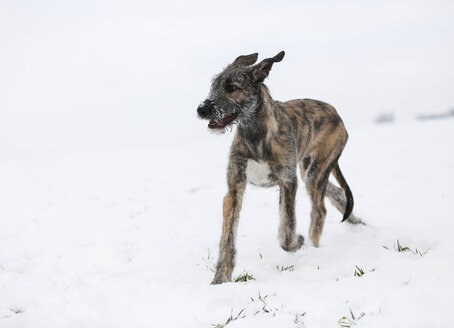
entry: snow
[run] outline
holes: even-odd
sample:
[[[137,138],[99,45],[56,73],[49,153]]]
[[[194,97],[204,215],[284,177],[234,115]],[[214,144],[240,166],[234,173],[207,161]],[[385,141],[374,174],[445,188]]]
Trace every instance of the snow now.
[[[225,172],[229,143],[233,135],[215,136],[205,130],[205,122],[197,122],[202,132],[176,146],[65,153],[26,157],[13,156],[0,159],[0,266],[0,327],[209,327],[213,324],[224,324],[232,313],[234,318],[244,308],[239,318],[229,323],[228,327],[337,327],[341,318],[352,321],[350,309],[359,327],[448,327],[454,302],[448,294],[454,289],[452,236],[454,229],[452,209],[454,154],[451,149],[454,138],[454,120],[372,126],[351,129],[349,142],[340,161],[340,165],[354,193],[356,206],[354,212],[367,222],[366,226],[340,224],[341,216],[334,207],[328,205],[328,216],[319,248],[305,246],[296,253],[287,253],[280,248],[277,240],[278,216],[277,188],[266,189],[248,186],[238,229],[238,256],[234,277],[248,271],[256,280],[210,286],[221,228],[222,198],[226,189]],[[298,193],[297,204],[298,232],[306,235],[309,219],[309,201],[301,184]],[[402,246],[423,253],[397,252],[397,239]],[[353,276],[357,266],[365,272],[362,277]],[[292,269],[281,271],[282,266]]]

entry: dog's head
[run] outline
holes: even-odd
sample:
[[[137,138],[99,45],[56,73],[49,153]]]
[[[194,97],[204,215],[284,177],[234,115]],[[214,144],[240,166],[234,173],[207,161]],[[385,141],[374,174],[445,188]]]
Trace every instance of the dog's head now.
[[[268,75],[274,63],[279,62],[283,59],[286,52],[282,51],[273,57],[265,59],[258,64],[252,66],[257,61],[258,53],[238,57],[219,74],[214,77],[212,83],[210,92],[208,97],[197,109],[198,116],[203,119],[209,120],[208,128],[212,131],[222,133],[234,123],[240,123],[254,118],[254,115],[260,103],[260,85]]]

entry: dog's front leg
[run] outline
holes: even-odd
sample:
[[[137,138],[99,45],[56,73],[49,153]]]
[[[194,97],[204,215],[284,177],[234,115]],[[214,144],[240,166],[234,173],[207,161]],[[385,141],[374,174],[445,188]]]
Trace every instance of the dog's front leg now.
[[[296,234],[295,200],[297,187],[297,181],[296,177],[290,181],[289,181],[284,184],[280,184],[280,198],[279,202],[280,210],[280,219],[279,238],[281,247],[286,251],[293,252],[299,249],[304,244],[304,236]]]
[[[231,281],[232,272],[235,264],[235,258],[236,252],[235,245],[235,241],[237,230],[239,214],[246,185],[246,179],[244,165],[236,165],[233,167],[230,163],[228,174],[228,192],[223,201],[223,221],[222,234],[219,247],[219,256],[216,268],[216,272],[212,284],[219,284]]]

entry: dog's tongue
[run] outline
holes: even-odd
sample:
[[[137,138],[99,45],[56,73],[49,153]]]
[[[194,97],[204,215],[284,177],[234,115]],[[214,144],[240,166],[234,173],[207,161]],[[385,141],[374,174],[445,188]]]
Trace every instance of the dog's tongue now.
[[[224,122],[221,118],[219,121],[211,120],[209,124],[207,124],[211,127],[222,127],[224,126]]]
[[[222,119],[218,121],[211,120],[209,123],[209,124],[211,127],[215,127],[216,126],[221,127],[223,126],[223,122]]]
[[[213,120],[210,120],[208,125],[210,128],[223,127],[227,124],[229,124],[232,120],[236,118],[237,115],[234,113],[230,114],[229,114],[222,118],[217,121]]]

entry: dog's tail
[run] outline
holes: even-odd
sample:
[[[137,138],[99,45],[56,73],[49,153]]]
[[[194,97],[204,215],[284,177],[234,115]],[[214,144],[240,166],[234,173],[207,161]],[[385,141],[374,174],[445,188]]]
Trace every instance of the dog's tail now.
[[[340,222],[343,222],[349,217],[353,210],[353,208],[354,202],[352,193],[341,171],[338,163],[336,163],[336,165],[334,169],[333,170],[333,174],[337,181],[344,191],[345,192],[346,200],[346,205],[345,210],[342,221]]]

